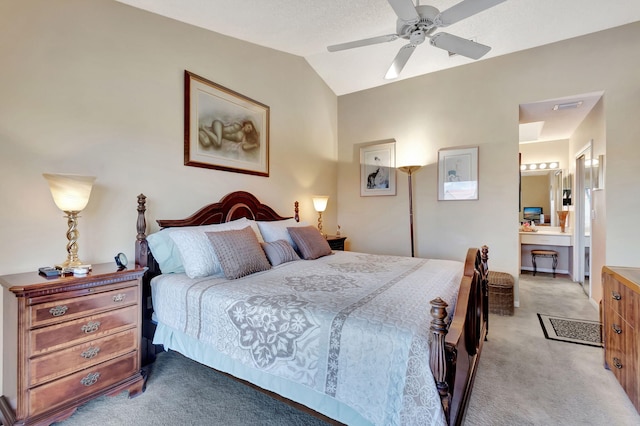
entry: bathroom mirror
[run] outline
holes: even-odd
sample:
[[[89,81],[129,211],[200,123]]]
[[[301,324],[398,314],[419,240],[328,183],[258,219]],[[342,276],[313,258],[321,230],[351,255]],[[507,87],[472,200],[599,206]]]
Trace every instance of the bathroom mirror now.
[[[541,207],[543,212],[543,217],[536,221],[536,225],[542,225],[559,226],[558,219],[555,212],[563,207],[571,204],[571,177],[566,170],[560,169],[555,170],[533,171],[525,171],[521,172],[521,192],[522,208],[520,221],[524,221],[524,207]]]

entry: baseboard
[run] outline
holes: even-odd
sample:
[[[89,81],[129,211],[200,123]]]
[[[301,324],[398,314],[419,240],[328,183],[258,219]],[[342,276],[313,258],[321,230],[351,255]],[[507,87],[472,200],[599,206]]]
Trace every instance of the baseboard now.
[[[551,268],[544,268],[538,267],[536,271],[538,272],[553,273],[553,269]],[[564,274],[568,276],[569,272],[568,270],[560,269],[556,269],[556,274]],[[533,267],[525,266],[521,266],[521,270],[533,272]]]

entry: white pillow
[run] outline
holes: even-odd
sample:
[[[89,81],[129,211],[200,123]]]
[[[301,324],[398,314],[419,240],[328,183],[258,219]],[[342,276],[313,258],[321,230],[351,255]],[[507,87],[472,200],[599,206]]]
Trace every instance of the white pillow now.
[[[205,232],[213,232],[231,230],[238,230],[248,226],[248,219],[241,218],[234,221],[218,224],[200,226],[184,228],[171,228],[170,237],[178,248],[182,261],[186,275],[191,278],[204,277],[217,274],[222,274],[222,268],[213,248]]]
[[[292,218],[278,221],[258,221],[257,223],[263,238],[264,242],[273,242],[279,240],[286,240],[297,252],[297,246],[289,234],[287,228],[290,227],[309,226],[307,222],[297,222]]]
[[[255,220],[249,219],[247,219],[248,222],[255,233],[258,240],[258,242],[263,243],[264,241],[263,237],[259,228],[258,224]]]

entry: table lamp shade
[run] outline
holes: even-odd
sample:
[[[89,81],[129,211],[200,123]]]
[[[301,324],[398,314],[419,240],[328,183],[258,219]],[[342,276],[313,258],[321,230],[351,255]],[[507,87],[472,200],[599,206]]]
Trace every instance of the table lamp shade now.
[[[84,176],[69,174],[46,174],[42,174],[48,182],[54,201],[58,208],[65,212],[78,212],[83,210],[86,206],[89,200],[93,184],[96,178],[91,176]]]
[[[313,199],[314,209],[318,212],[324,212],[326,209],[329,197],[327,196],[314,196]]]

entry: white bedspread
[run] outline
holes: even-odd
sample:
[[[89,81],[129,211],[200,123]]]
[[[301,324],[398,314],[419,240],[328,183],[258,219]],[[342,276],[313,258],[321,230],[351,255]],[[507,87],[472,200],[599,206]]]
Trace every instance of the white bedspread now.
[[[159,324],[154,343],[178,350],[198,341],[198,348],[186,350],[195,359],[276,392],[343,422],[382,425],[439,425],[445,423],[442,407],[429,366],[429,350],[430,300],[440,297],[448,303],[452,313],[463,271],[463,262],[374,255],[350,252],[337,252],[314,261],[299,261],[283,264],[270,270],[232,281],[219,278],[190,279],[183,274],[160,275],[152,280],[153,307]]]

